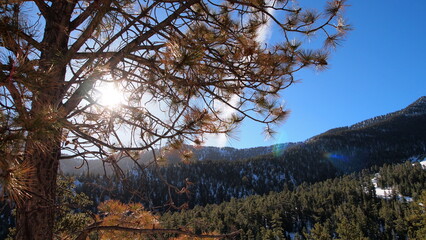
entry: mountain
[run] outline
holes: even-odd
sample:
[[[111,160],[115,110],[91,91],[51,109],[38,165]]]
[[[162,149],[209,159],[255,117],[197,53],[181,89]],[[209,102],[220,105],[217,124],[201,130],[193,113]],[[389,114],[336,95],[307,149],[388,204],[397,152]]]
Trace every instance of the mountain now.
[[[345,130],[358,130],[364,128],[372,127],[377,124],[378,125],[382,124],[388,120],[395,118],[406,116],[407,118],[412,117],[421,116],[426,114],[426,96],[423,96],[405,108],[401,110],[383,115],[374,117],[370,119],[365,120],[355,124],[348,127],[345,127],[332,129],[324,133],[325,134],[333,132],[337,132]],[[321,134],[317,136],[324,135]]]
[[[246,149],[185,146],[186,150],[194,152],[189,164],[181,163],[178,152],[173,151],[166,154],[167,164],[158,169],[147,168],[142,171],[133,171],[134,163],[128,158],[121,158],[117,164],[126,174],[125,179],[93,175],[105,173],[102,160],[84,162],[80,159],[65,160],[59,164],[63,173],[80,175],[75,179],[76,191],[85,193],[96,205],[107,199],[119,199],[123,202],[142,202],[147,209],[168,210],[170,203],[192,209],[173,215],[166,215],[161,219],[172,228],[181,226],[202,227],[201,223],[211,223],[211,229],[193,229],[201,231],[226,233],[236,229],[244,229],[243,235],[248,239],[264,237],[276,228],[276,236],[284,234],[288,237],[295,234],[302,235],[316,223],[324,224],[323,228],[332,229],[329,236],[337,236],[339,229],[346,229],[347,226],[338,226],[350,218],[353,224],[362,223],[363,234],[373,239],[406,239],[407,230],[400,228],[408,225],[402,223],[407,219],[402,211],[407,208],[407,204],[396,199],[384,200],[378,199],[376,190],[367,171],[337,178],[333,178],[345,173],[357,171],[376,165],[385,165],[379,171],[378,186],[382,188],[392,186],[405,196],[419,196],[425,188],[426,175],[421,167],[408,163],[403,165],[391,166],[384,164],[404,162],[409,159],[423,159],[426,155],[426,97],[422,97],[402,110],[376,117],[345,127],[335,128],[300,143],[293,143]],[[11,221],[10,215],[2,214],[0,218],[0,226],[7,226]],[[152,153],[145,153],[141,158],[141,163],[150,161]],[[104,167],[107,175],[111,174],[113,168],[107,162]],[[178,188],[169,189],[162,179]],[[81,174],[88,170],[92,175]],[[407,213],[414,212],[408,208]]]
[[[117,199],[124,202],[132,201],[141,202],[149,209],[166,210],[171,200],[177,206],[185,205],[190,208],[198,205],[202,206],[213,203],[218,204],[224,201],[228,201],[232,198],[242,198],[253,195],[263,195],[273,191],[277,192],[287,188],[293,188],[304,182],[316,182],[335,177],[337,172],[330,162],[326,161],[286,158],[282,155],[275,155],[269,154],[248,159],[236,161],[223,160],[209,161],[199,161],[188,164],[183,162],[165,165],[159,168],[149,167],[142,170],[135,170],[127,172],[123,178],[119,179],[112,177],[89,175],[83,175],[77,176],[78,181],[76,183],[78,192],[83,192],[96,202],[97,204],[107,199]],[[168,186],[176,186],[169,190]]]
[[[149,207],[153,207],[158,203],[167,203],[171,194],[175,204],[187,204],[191,208],[197,205],[205,205],[211,203],[218,203],[235,198],[242,198],[252,195],[262,195],[272,191],[279,191],[286,188],[292,189],[304,182],[312,183],[326,180],[345,173],[357,171],[376,165],[380,166],[386,163],[398,163],[426,154],[426,102],[424,97],[405,108],[396,112],[374,118],[346,127],[333,129],[300,143],[294,143],[247,149],[184,146],[185,150],[192,151],[194,155],[189,163],[180,162],[178,152],[172,151],[166,154],[167,163],[158,169],[148,167],[142,171],[131,170],[134,163],[125,158],[118,161],[118,165],[127,172],[125,178],[126,184],[110,183],[105,177],[98,177],[80,176],[81,190],[88,193],[91,197],[100,201],[104,198],[118,198],[123,201],[133,200],[138,201],[139,197],[128,195],[125,188],[147,193],[139,199]],[[190,195],[170,193],[164,181],[181,189],[189,189]],[[89,162],[90,173],[104,173],[101,161]],[[112,186],[122,186],[111,192],[105,191]],[[148,155],[142,155],[141,162],[150,160]],[[63,172],[66,166],[70,169],[71,165],[60,165]],[[94,190],[94,186],[98,186],[99,191]],[[147,203],[141,198],[150,199]],[[107,170],[111,172],[111,168],[107,165]]]
[[[268,155],[285,158],[291,162],[314,161],[329,161],[340,170],[344,172],[357,171],[375,165],[381,165],[385,163],[400,163],[411,157],[426,153],[426,97],[424,96],[402,110],[369,119],[350,126],[332,129],[299,143],[287,143],[264,147],[237,149],[229,147],[220,148],[216,147],[198,147],[185,145],[184,149],[193,153],[190,162],[205,161],[238,161],[264,155]],[[114,171],[109,163],[104,164],[100,161],[87,161],[81,169],[74,168],[82,165],[83,160],[74,159],[61,162],[61,171],[70,174],[81,174],[89,170],[93,174],[103,174],[105,165],[105,173],[110,174]],[[164,156],[167,165],[181,162],[181,155],[176,151],[168,151]],[[134,168],[136,164],[128,158],[123,158],[118,161],[118,165],[126,172]],[[140,163],[148,163],[152,161],[152,152],[146,152],[140,156]]]
[[[221,148],[209,146],[203,146],[199,147],[190,145],[184,145],[182,151],[188,151],[192,152],[192,156],[189,160],[189,162],[206,161],[237,161],[252,158],[257,156],[270,154],[274,151],[278,149],[284,149],[295,144],[293,143],[284,143],[270,146],[262,147],[247,148],[243,149],[238,149],[230,147],[221,147]],[[181,154],[176,150],[172,150],[165,153],[165,158],[168,164],[173,164],[181,162],[182,160]],[[145,152],[141,157],[141,161],[144,163],[148,163],[153,160],[151,152]]]
[[[240,161],[242,160],[284,151],[288,147],[293,145],[296,143],[284,143],[263,147],[258,147],[242,149],[238,149],[230,147],[222,147],[222,148],[207,146],[199,147],[188,145],[183,146],[182,151],[192,152],[192,156],[188,161],[193,163],[199,161]],[[92,174],[102,174],[107,173],[108,176],[113,172],[113,168],[111,164],[103,162],[99,160],[92,160],[84,161],[80,159],[64,159],[59,166],[62,173],[69,174],[74,174],[78,175],[86,173],[88,171]],[[166,162],[161,162],[162,165],[167,164],[175,164],[183,161],[181,155],[177,150],[171,150],[163,153]],[[129,158],[125,158],[118,159],[117,164],[125,173],[135,168],[136,164]],[[144,164],[150,164],[153,160],[153,155],[151,151],[141,154],[139,162],[137,163]],[[159,152],[157,149],[156,153],[159,157]]]
[[[347,127],[342,127],[333,129],[309,139],[303,143],[303,147],[313,154],[312,157],[328,159],[338,168],[345,172],[357,171],[375,165],[379,166],[385,163],[399,163],[404,161],[411,157],[421,155],[426,153],[426,97],[422,97],[404,109],[391,113],[366,120]],[[291,147],[286,151],[294,151]]]

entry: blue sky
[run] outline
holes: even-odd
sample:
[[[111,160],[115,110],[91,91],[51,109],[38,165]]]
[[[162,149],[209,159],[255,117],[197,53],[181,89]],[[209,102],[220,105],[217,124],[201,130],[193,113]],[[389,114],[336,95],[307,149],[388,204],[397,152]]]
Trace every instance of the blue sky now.
[[[276,143],[302,141],[332,128],[350,125],[369,118],[402,109],[420,97],[426,95],[426,27],[425,23],[426,1],[420,0],[399,1],[395,0],[349,0],[345,15],[346,20],[354,29],[349,33],[345,42],[333,53],[329,62],[329,70],[318,72],[311,69],[295,76],[302,81],[283,91],[282,96],[286,103],[287,108],[291,110],[291,114],[286,122],[275,129],[279,132],[274,139],[265,140],[262,134],[262,126],[249,121],[245,122],[239,129],[237,133],[238,140],[232,139],[228,141],[228,146],[242,148],[270,145]],[[324,6],[324,1],[312,0],[300,0],[301,3],[306,2],[306,6],[320,7]],[[274,41],[274,32],[269,40]]]
[[[353,28],[342,45],[333,52],[329,61],[329,69],[319,72],[309,69],[294,75],[301,81],[282,92],[282,99],[291,113],[287,121],[275,129],[277,133],[274,139],[266,139],[262,134],[264,126],[249,120],[245,121],[235,134],[237,139],[228,139],[227,146],[242,148],[271,145],[277,143],[302,141],[333,128],[350,125],[369,118],[402,109],[420,97],[426,95],[426,79],[425,75],[426,67],[426,0],[348,0],[344,18]],[[324,7],[326,0],[298,0],[302,7],[310,7],[320,9]],[[206,145],[221,145],[222,138],[206,141]],[[267,35],[270,42],[280,41],[273,31]]]

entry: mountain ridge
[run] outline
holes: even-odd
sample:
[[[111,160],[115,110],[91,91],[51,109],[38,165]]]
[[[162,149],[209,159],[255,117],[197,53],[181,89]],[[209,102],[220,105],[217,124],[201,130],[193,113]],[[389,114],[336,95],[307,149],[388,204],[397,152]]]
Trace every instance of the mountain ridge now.
[[[407,116],[412,115],[417,115],[426,114],[426,96],[422,96],[415,101],[404,108],[393,112],[373,117],[353,124],[352,125],[333,128],[322,133],[312,137],[306,140],[307,141],[318,136],[329,133],[333,133],[338,131],[347,130],[355,130],[370,126],[377,123],[388,120],[394,117],[397,117],[403,115]]]
[[[363,161],[367,158],[371,158],[376,159],[385,155],[386,149],[400,149],[397,151],[406,151],[406,143],[401,149],[395,135],[399,135],[400,139],[408,142],[413,143],[413,151],[409,151],[404,154],[400,154],[399,158],[408,158],[415,155],[424,154],[426,151],[426,125],[421,123],[426,121],[426,96],[422,96],[405,108],[397,111],[365,120],[346,127],[334,128],[318,135],[312,137],[303,142],[278,144],[269,146],[238,149],[230,147],[221,148],[209,146],[197,147],[185,144],[184,148],[193,152],[190,162],[201,161],[218,161],[223,160],[238,161],[263,155],[290,155],[284,153],[289,151],[307,152],[314,152],[317,158],[323,158],[330,161],[343,171],[354,171],[359,170],[359,167],[352,167],[346,168],[341,165],[351,163],[351,160]],[[74,160],[74,163],[61,163],[61,168],[63,172],[77,174],[82,171],[73,170],[71,165],[77,166],[81,165],[81,160]],[[167,163],[172,164],[178,163],[181,159],[178,153],[171,151],[166,154]],[[126,170],[130,170],[136,165],[129,159],[122,159],[118,161],[118,165]],[[152,153],[147,152],[141,156],[141,163],[149,163],[152,159]],[[100,163],[91,162],[87,163],[95,166],[89,166],[90,169],[98,169],[94,171],[99,174],[103,173],[103,169],[99,170],[102,164],[98,161]],[[374,163],[369,164],[360,164],[364,167],[368,167]],[[373,146],[376,146],[381,151],[374,151]],[[343,163],[338,161],[338,156],[342,156],[340,160],[344,159]],[[109,175],[113,170],[107,169]],[[382,149],[382,145],[386,145],[390,145]],[[328,160],[324,155],[329,155]],[[377,156],[371,156],[374,152]],[[367,142],[370,144],[362,144]],[[381,164],[380,160],[377,164]]]

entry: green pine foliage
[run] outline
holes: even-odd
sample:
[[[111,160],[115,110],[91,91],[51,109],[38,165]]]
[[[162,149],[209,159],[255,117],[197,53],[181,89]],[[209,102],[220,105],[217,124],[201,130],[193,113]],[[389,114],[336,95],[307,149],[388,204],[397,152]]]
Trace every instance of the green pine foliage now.
[[[381,169],[379,173],[378,186],[384,188],[389,187],[393,187],[395,191],[405,196],[411,196],[416,197],[416,194],[420,193],[422,189],[426,189],[426,173],[420,163],[416,163],[406,162],[405,164],[395,165],[396,166],[388,165],[384,165]]]
[[[56,216],[55,226],[54,233],[58,236],[72,236],[76,237],[79,232],[89,225],[89,223],[93,222],[90,210],[94,203],[89,199],[87,195],[81,192],[77,193],[75,190],[76,186],[74,183],[75,179],[73,178],[60,177],[58,180],[57,193],[57,199],[59,210]]]
[[[237,199],[232,197],[229,201],[218,204],[204,204],[205,206],[196,205],[190,209],[164,213],[160,220],[161,224],[166,228],[181,228],[192,229],[196,233],[210,232],[227,233],[241,229],[240,239],[305,239],[314,240],[337,239],[421,239],[425,232],[426,212],[424,207],[426,203],[426,189],[423,182],[426,172],[420,164],[407,162],[403,164],[393,165],[387,165],[379,169],[375,168],[371,170],[314,183],[302,183],[296,186],[285,185],[280,191],[252,195]],[[58,199],[61,209],[55,229],[56,233],[71,236],[87,225],[90,221],[89,214],[85,213],[88,208],[95,209],[98,203],[106,199],[120,196],[127,202],[135,201],[136,197],[126,191],[122,184],[122,194],[117,192],[113,195],[102,194],[102,188],[95,187],[101,180],[108,182],[105,177],[97,176],[83,176],[78,178],[81,183],[74,185],[75,180],[67,178],[61,180],[58,186]],[[378,181],[382,187],[395,187],[397,193],[401,195],[402,189],[408,189],[414,198],[412,203],[396,196],[390,199],[383,199],[376,196],[372,181],[373,177],[378,177]],[[203,175],[204,180],[203,184],[214,185],[216,179]],[[223,187],[221,191],[215,191],[211,197],[222,194],[229,194],[230,188]],[[247,162],[241,166],[255,165],[259,169],[254,160]],[[207,172],[201,166],[206,163],[192,166],[199,167],[199,171]],[[164,168],[165,172],[172,171],[171,168]],[[235,182],[229,181],[233,184],[248,184]],[[224,165],[232,169],[233,165]],[[236,166],[241,167],[238,163],[232,163]],[[93,204],[88,198],[94,199]],[[191,191],[194,196],[197,191]],[[183,170],[185,165],[180,165]]]
[[[418,200],[411,203],[411,207],[409,212],[406,216],[406,220],[408,225],[408,234],[410,239],[426,239],[426,192],[425,189],[419,197]]]
[[[349,175],[312,184],[303,183],[293,190],[286,189],[280,192],[272,192],[266,195],[256,195],[219,204],[211,204],[204,207],[198,206],[191,210],[164,214],[161,220],[166,227],[189,226],[197,226],[199,231],[218,231],[224,233],[233,229],[242,229],[242,234],[239,239],[289,239],[290,235],[294,238],[317,240],[322,239],[404,239],[408,237],[412,239],[423,239],[418,236],[424,236],[425,211],[423,203],[426,202],[426,194],[420,192],[426,189],[413,190],[417,197],[415,201],[411,203],[399,198],[383,199],[377,197],[371,180],[375,175],[370,171],[363,171],[362,173]],[[401,175],[409,176],[413,168],[418,168],[417,164],[412,165],[407,163],[381,168],[380,172],[388,168],[401,171]],[[418,185],[426,171],[423,170],[416,180],[405,184]]]
[[[309,240],[328,240],[332,238],[330,234],[330,224],[328,220],[323,226],[320,222],[315,223],[315,224],[311,230],[310,233],[304,233],[305,238]]]

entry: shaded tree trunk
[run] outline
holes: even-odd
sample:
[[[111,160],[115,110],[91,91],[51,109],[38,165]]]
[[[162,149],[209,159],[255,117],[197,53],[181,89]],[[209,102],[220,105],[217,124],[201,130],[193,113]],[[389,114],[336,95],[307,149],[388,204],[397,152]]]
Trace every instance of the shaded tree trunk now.
[[[56,208],[55,204],[56,190],[56,183],[60,152],[60,138],[54,138],[52,135],[41,141],[33,140],[28,144],[27,149],[26,157],[25,161],[29,161],[31,165],[35,168],[35,173],[30,180],[32,183],[29,190],[32,196],[31,198],[26,200],[21,206],[17,207],[16,218],[16,224],[17,232],[16,239],[52,239]],[[60,131],[56,131],[55,135],[60,136]],[[38,146],[42,144],[45,146]]]
[[[16,239],[53,239],[53,233],[56,207],[55,203],[57,174],[61,152],[61,145],[62,129],[61,122],[65,117],[60,112],[63,88],[65,82],[66,66],[63,59],[67,52],[69,39],[68,26],[76,1],[53,1],[51,6],[46,11],[47,19],[44,31],[40,61],[39,75],[36,83],[38,88],[33,93],[33,100],[27,125],[28,133],[24,161],[28,162],[30,166],[35,168],[35,174],[29,179],[32,184],[29,190],[32,197],[17,207],[16,225],[17,231]]]

